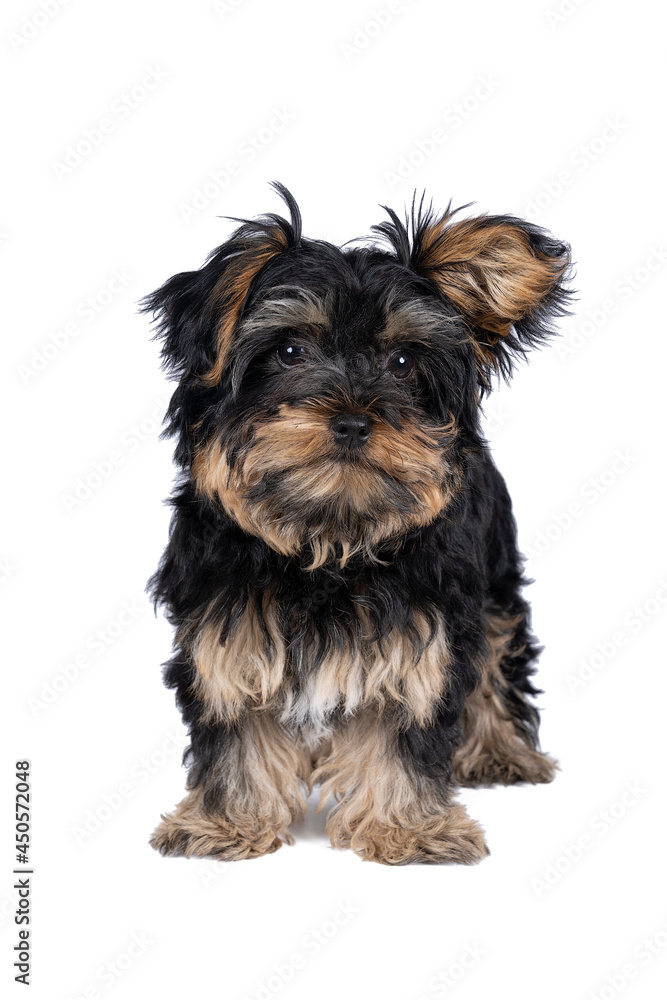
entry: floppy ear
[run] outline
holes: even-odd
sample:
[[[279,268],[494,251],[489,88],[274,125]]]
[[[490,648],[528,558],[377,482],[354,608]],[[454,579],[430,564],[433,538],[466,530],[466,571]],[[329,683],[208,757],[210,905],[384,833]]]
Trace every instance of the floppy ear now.
[[[511,216],[483,216],[452,221],[460,209],[452,210],[450,205],[442,217],[436,218],[429,208],[425,212],[420,204],[417,213],[413,203],[408,263],[414,270],[430,279],[465,318],[475,353],[481,384],[486,384],[488,371],[495,370],[507,376],[511,373],[515,358],[543,342],[553,333],[552,324],[557,317],[567,314],[566,306],[570,293],[565,286],[570,273],[570,249],[567,244],[556,241],[543,229]],[[377,228],[389,236],[399,256],[406,258],[407,227],[402,227],[402,238],[391,237],[386,224]],[[394,233],[400,222],[391,211]]]
[[[293,197],[282,185],[273,183],[290,210],[290,222],[274,213],[255,220],[239,220],[242,224],[225,244],[214,250],[200,270],[177,274],[141,301],[141,311],[152,313],[157,322],[156,338],[162,338],[162,358],[166,369],[177,376],[195,376],[207,387],[218,385],[223,375],[234,331],[242,314],[253,280],[270,260],[297,244],[301,237],[301,220],[299,210]]]

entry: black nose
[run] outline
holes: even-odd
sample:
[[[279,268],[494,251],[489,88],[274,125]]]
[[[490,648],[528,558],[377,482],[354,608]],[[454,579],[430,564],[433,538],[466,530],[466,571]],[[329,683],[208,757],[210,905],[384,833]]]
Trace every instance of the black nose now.
[[[365,444],[370,436],[370,419],[362,414],[342,413],[333,418],[331,426],[337,443],[352,448],[356,448]]]

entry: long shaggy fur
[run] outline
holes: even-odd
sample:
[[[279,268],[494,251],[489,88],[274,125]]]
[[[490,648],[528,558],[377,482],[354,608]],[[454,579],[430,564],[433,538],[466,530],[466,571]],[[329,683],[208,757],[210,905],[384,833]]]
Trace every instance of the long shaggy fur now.
[[[509,377],[516,360],[548,338],[568,299],[569,249],[537,227],[510,216],[459,217],[450,207],[440,217],[421,201],[404,222],[391,210],[371,241],[343,248],[303,237],[299,210],[291,194],[277,184],[291,218],[270,215],[242,224],[199,270],[175,275],[143,302],[156,321],[165,366],[177,382],[165,422],[179,468],[169,543],[150,588],[176,628],[175,653],[164,672],[190,731],[188,797],[156,830],[152,843],[162,853],[239,858],[258,856],[290,842],[289,826],[303,815],[308,787],[315,781],[338,800],[327,822],[333,845],[383,863],[478,861],[488,853],[482,832],[454,799],[456,785],[550,781],[556,764],[540,752],[532,676],[539,649],[532,635],[510,498],[480,431],[480,400],[495,371]]]

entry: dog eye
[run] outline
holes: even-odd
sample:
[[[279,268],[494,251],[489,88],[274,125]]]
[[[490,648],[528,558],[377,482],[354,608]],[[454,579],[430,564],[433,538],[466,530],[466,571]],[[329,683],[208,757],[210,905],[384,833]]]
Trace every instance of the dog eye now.
[[[277,358],[281,365],[285,367],[293,367],[299,364],[304,363],[307,359],[307,352],[305,348],[291,343],[285,343],[278,347],[276,353]]]
[[[388,361],[388,369],[393,376],[398,379],[403,379],[410,375],[414,367],[414,359],[411,353],[406,350],[398,350],[391,355]]]

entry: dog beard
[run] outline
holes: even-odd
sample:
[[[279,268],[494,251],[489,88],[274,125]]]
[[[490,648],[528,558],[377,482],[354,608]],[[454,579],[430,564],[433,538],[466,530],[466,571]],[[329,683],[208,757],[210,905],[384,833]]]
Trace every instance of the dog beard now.
[[[251,421],[244,431],[244,442],[230,447],[223,438],[213,437],[206,445],[196,447],[192,475],[199,492],[217,500],[246,532],[264,539],[272,548],[285,555],[293,555],[309,546],[313,558],[307,569],[315,569],[334,557],[342,566],[358,551],[374,559],[379,545],[429,523],[439,516],[455,496],[462,475],[451,457],[457,433],[453,422],[439,427],[420,424],[409,414],[401,419],[399,428],[373,415],[369,440],[360,450],[340,448],[333,439],[330,420],[341,410],[333,404],[319,401],[279,406],[276,414]]]

